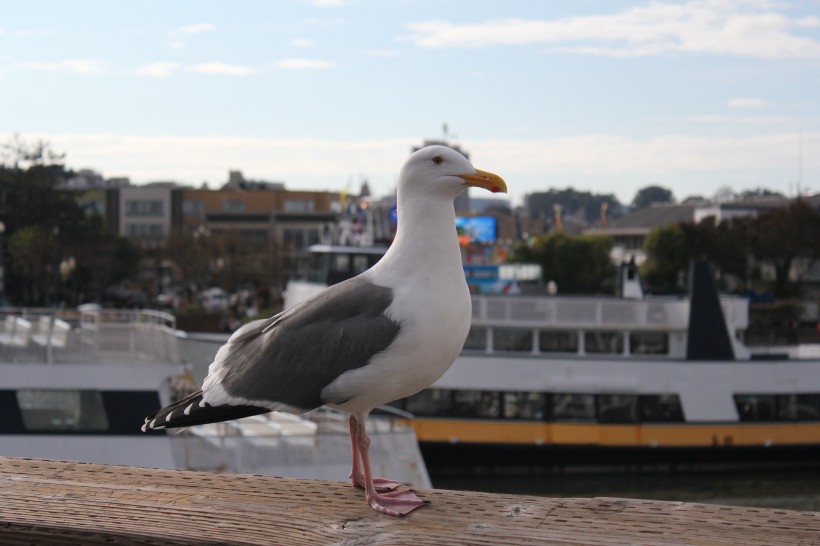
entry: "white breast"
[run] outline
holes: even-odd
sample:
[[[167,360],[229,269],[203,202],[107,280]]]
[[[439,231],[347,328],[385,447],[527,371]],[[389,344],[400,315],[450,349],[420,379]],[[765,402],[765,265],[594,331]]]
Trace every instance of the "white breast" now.
[[[471,318],[471,299],[462,273],[448,278],[428,278],[423,275],[415,276],[394,290],[394,301],[385,313],[401,326],[400,334],[387,350],[371,359],[367,366],[347,372],[338,378],[322,393],[350,400],[337,408],[353,413],[363,413],[375,407],[413,394],[431,385],[446,372],[460,352],[469,330]]]

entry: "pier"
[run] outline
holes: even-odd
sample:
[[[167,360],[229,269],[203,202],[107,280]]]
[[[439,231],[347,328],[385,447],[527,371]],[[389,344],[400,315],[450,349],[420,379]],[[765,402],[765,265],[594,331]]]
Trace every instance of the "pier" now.
[[[99,465],[85,463],[0,457],[0,545],[132,544],[173,545],[192,544],[257,545],[370,545],[403,544],[426,545],[457,544],[496,545],[572,544],[595,545],[637,544],[656,545],[755,545],[820,544],[820,512],[812,512],[611,498],[554,498],[426,489],[417,490],[418,495],[431,503],[399,519],[374,512],[365,504],[363,491],[347,483],[259,476],[175,471]]]

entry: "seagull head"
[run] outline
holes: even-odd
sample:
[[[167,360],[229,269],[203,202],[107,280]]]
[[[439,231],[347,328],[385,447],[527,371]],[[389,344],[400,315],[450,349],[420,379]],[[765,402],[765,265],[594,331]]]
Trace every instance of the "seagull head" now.
[[[493,192],[507,193],[506,184],[502,178],[495,174],[476,169],[462,154],[451,148],[439,145],[433,145],[422,148],[411,155],[402,168],[399,180],[399,193],[424,193],[443,196],[452,199],[462,191],[470,186],[483,188]]]

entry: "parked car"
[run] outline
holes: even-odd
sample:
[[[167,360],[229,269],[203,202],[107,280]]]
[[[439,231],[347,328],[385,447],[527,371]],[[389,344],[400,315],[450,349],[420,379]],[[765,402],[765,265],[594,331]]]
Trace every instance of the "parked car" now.
[[[223,289],[215,286],[214,288],[210,288],[200,293],[199,299],[202,306],[211,311],[227,311],[229,304],[229,294]]]

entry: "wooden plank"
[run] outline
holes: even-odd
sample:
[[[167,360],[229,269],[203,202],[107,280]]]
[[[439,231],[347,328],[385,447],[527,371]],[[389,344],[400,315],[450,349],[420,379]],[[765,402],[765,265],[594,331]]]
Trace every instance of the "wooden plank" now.
[[[256,476],[158,470],[58,461],[0,458],[0,545],[131,544],[173,545],[190,544],[256,545],[269,544],[309,545],[416,544],[532,545],[536,544],[755,545],[820,544],[820,513],[610,498],[564,499],[441,490],[419,490],[418,495],[432,503],[401,519],[378,514],[365,505],[363,492],[346,483]]]

